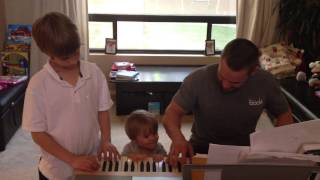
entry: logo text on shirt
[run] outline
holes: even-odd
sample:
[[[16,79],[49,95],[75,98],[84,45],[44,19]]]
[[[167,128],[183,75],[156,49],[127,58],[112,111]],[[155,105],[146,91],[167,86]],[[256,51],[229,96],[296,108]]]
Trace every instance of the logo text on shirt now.
[[[248,102],[250,106],[258,106],[262,104],[263,102],[264,101],[260,98],[258,99],[248,99]]]

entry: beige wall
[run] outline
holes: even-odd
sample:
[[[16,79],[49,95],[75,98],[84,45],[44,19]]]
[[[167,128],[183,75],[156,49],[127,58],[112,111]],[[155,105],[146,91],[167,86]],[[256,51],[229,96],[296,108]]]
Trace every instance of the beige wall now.
[[[0,0],[0,52],[3,48],[3,47],[5,36],[6,30],[5,32],[6,27],[5,18],[5,7],[4,0]]]
[[[7,24],[12,24],[16,23],[25,24],[31,24],[33,20],[33,6],[34,0],[4,0],[5,2],[6,14],[6,18]]]
[[[7,24],[13,24],[17,23],[22,24],[30,24],[32,23],[33,11],[33,0],[0,0],[0,41],[1,49],[4,42],[5,35],[7,26]]]

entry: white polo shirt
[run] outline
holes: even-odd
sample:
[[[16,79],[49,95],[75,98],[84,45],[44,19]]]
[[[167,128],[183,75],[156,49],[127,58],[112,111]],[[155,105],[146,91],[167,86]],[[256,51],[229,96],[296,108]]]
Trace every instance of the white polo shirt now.
[[[100,141],[100,129],[98,121],[98,111],[104,111],[110,109],[113,103],[110,97],[106,79],[104,75],[96,64],[84,61],[80,61],[80,69],[82,76],[78,79],[77,83],[74,87],[67,82],[61,79],[48,62],[42,69],[32,77],[26,90],[24,106],[22,128],[31,132],[46,132],[52,136],[55,140],[59,144],[69,151],[75,154],[96,154]],[[42,158],[39,167],[40,171],[49,179],[72,179],[73,173],[73,169],[67,164],[43,150],[42,151]]]

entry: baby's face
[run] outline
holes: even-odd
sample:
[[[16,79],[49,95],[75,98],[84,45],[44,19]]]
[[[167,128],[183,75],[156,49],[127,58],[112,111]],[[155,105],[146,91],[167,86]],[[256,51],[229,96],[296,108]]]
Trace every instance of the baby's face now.
[[[136,143],[142,148],[149,150],[154,150],[156,148],[157,144],[159,138],[158,133],[140,133],[136,138]]]

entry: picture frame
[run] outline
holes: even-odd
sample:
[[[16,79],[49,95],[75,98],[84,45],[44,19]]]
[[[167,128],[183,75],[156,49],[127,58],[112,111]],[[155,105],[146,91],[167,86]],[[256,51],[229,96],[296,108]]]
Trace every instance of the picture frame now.
[[[215,53],[215,40],[206,40],[205,43],[205,55],[207,56],[214,55]]]
[[[117,47],[117,43],[116,39],[108,38],[106,38],[105,41],[105,54],[116,54]]]

